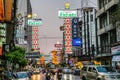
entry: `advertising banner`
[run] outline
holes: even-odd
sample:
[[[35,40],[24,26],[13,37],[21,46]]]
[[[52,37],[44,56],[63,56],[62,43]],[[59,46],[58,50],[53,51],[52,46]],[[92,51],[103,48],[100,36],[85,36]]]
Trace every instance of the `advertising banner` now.
[[[120,46],[114,46],[116,47],[112,47],[111,50],[112,54],[120,54]]]
[[[0,42],[0,57],[2,54],[2,42]]]
[[[11,21],[12,15],[12,8],[13,2],[12,1],[14,0],[4,0],[5,2],[5,21]]]
[[[80,38],[73,38],[72,41],[72,46],[81,46],[82,44],[82,39]]]
[[[65,21],[64,25],[65,25],[64,35],[66,36],[64,36],[65,40],[65,53],[70,54],[72,54],[72,30],[71,23],[71,19],[68,18],[63,21]]]
[[[79,18],[73,18],[72,21],[72,38],[78,38],[78,26]]]
[[[0,0],[0,21],[3,21],[4,19],[4,4],[3,0]]]

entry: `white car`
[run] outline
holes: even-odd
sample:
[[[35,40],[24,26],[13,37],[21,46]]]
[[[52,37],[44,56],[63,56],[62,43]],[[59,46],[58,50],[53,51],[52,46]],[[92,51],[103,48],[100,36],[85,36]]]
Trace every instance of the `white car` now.
[[[80,75],[82,80],[120,80],[120,73],[116,72],[117,71],[109,66],[103,65],[87,65],[85,66],[84,66],[80,72],[81,72]]]
[[[13,74],[14,76],[12,80],[30,80],[29,76],[27,72],[21,71],[23,72],[17,72]]]

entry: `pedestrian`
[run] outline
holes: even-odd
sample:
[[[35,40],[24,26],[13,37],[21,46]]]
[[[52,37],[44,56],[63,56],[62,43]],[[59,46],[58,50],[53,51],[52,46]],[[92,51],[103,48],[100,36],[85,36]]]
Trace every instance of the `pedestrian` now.
[[[48,69],[46,69],[46,80],[50,80],[51,76],[50,70]]]
[[[57,79],[60,80],[62,79],[62,69],[58,69],[57,74]]]

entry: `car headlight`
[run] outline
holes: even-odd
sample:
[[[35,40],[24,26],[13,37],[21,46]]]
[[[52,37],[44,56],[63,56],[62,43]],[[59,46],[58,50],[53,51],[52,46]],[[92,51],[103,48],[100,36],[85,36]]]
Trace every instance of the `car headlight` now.
[[[107,75],[103,75],[102,78],[105,79],[109,78],[111,77]]]

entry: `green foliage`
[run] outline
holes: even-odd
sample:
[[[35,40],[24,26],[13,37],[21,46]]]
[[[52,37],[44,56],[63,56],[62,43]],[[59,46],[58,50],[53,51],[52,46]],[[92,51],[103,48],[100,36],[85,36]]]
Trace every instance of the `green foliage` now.
[[[9,52],[6,54],[7,59],[11,62],[15,64],[19,64],[19,65],[24,67],[27,63],[27,60],[25,58],[25,49],[20,47],[16,47],[14,48]]]

